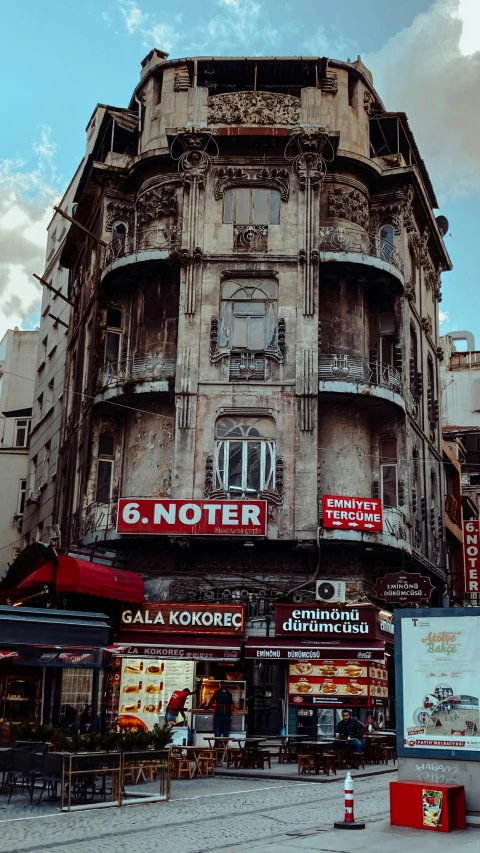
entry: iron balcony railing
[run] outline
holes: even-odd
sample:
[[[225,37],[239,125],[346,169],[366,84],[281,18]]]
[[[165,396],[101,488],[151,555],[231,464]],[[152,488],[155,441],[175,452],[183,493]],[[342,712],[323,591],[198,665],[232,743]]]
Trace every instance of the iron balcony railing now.
[[[162,381],[174,381],[176,369],[176,346],[172,344],[165,344],[161,353],[137,353],[116,362],[106,362],[99,371],[97,379],[97,390],[124,384],[128,382],[132,384],[132,391],[135,383]]]
[[[159,250],[169,250],[180,247],[181,241],[181,228],[178,226],[171,226],[167,227],[158,227],[133,230],[130,234],[123,235],[112,240],[106,249],[105,256],[105,266],[117,259],[139,252],[145,252]]]
[[[407,543],[410,543],[410,528],[406,523],[406,519],[403,511],[398,508],[383,506],[383,532]]]
[[[319,354],[319,381],[347,381],[360,384],[368,384],[386,388],[397,393],[401,393],[401,377],[399,371],[390,365],[373,360],[351,357],[345,354]]]
[[[103,503],[99,502],[95,502],[87,506],[81,526],[82,536],[98,531],[106,531],[116,528],[117,512],[118,501],[111,500]]]
[[[320,227],[320,244],[318,248],[320,252],[358,253],[364,255],[377,258],[391,264],[403,274],[403,263],[399,253],[391,242],[380,237],[351,229],[328,227]]]

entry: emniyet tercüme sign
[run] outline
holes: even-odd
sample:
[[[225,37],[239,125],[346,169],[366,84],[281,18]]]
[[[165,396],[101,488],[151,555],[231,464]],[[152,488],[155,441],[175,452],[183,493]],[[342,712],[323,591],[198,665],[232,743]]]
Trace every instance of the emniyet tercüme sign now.
[[[247,500],[243,501],[227,500],[185,500],[161,498],[120,498],[118,503],[117,524],[117,532],[121,534],[190,535],[230,535],[265,536],[267,528],[267,503],[263,500]]]
[[[225,634],[243,634],[244,622],[244,610],[242,605],[208,605],[198,604],[144,603],[144,604],[124,610],[121,617],[121,627],[123,631],[161,633]]]
[[[377,532],[383,530],[382,503],[379,499],[349,496],[322,495],[323,523],[324,528],[362,530],[370,532]]]
[[[480,654],[480,608],[465,608],[451,611],[436,609],[397,611],[395,619],[396,631],[398,626],[400,637],[396,658],[397,664],[397,699],[402,699],[396,713],[399,724],[399,747],[404,755],[415,754],[415,750],[424,750],[419,755],[428,754],[439,757],[480,758],[480,723],[479,718],[480,672],[478,665]]]
[[[315,637],[322,642],[329,640],[360,641],[377,637],[378,610],[373,607],[321,607],[307,604],[301,605],[276,605],[275,614],[275,632],[277,636],[295,636],[313,639]]]

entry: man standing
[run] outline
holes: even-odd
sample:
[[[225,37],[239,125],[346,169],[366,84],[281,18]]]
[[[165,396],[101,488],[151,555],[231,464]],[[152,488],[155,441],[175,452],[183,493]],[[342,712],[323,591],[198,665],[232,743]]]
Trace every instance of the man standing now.
[[[226,682],[221,682],[220,687],[212,696],[207,706],[207,711],[215,704],[214,719],[214,733],[216,738],[221,737],[229,738],[230,723],[233,707],[233,698],[232,693],[228,690]]]
[[[354,752],[361,752],[363,745],[362,739],[365,727],[357,718],[351,716],[350,710],[342,710],[342,718],[337,725],[336,730],[336,739],[349,740],[351,741]]]
[[[184,709],[186,701],[191,692],[188,688],[181,690],[175,690],[172,695],[167,705],[165,713],[165,722],[175,724],[179,713],[183,716],[183,723],[187,724],[187,720]]]

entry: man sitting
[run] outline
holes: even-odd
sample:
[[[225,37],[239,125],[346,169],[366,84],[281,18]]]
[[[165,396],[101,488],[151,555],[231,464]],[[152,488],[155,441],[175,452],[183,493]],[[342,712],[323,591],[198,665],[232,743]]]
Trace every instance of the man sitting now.
[[[349,710],[342,710],[342,718],[337,725],[336,730],[336,739],[341,740],[349,741],[352,745],[353,750],[357,753],[362,751],[363,744],[361,739],[363,736],[365,726],[361,721],[354,717],[352,717]]]

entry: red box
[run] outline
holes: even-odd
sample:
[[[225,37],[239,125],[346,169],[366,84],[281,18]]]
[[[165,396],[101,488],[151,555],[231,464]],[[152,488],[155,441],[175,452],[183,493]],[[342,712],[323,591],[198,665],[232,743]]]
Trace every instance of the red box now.
[[[439,832],[448,832],[454,829],[466,829],[465,806],[465,794],[463,786],[449,784],[445,785],[433,783],[413,781],[390,782],[390,805],[391,825],[403,826],[422,829],[427,829]],[[423,792],[433,790],[443,793],[443,804],[439,826],[424,826],[423,811]]]

